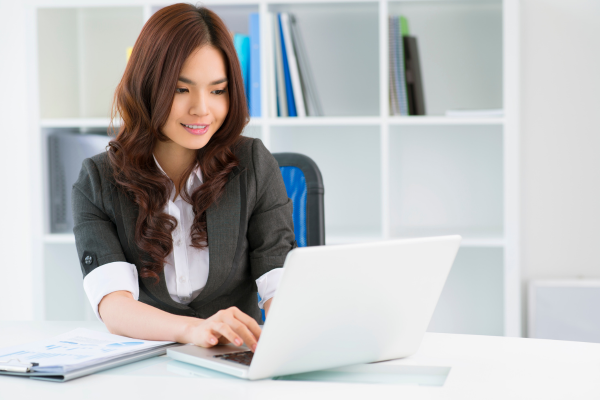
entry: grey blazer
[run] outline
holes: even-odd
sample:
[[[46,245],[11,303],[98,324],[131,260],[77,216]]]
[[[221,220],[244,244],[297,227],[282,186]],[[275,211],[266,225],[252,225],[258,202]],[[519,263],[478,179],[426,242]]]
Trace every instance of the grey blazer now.
[[[152,279],[140,278],[140,301],[174,314],[207,318],[222,309],[235,306],[260,322],[261,318],[257,302],[255,280],[265,273],[282,266],[288,252],[296,246],[292,216],[292,202],[288,197],[277,162],[260,140],[243,137],[234,150],[241,164],[231,172],[221,198],[207,210],[207,225],[209,245],[209,273],[206,285],[199,295],[187,306],[173,301],[169,295],[163,273],[159,274],[160,280],[158,284],[154,284]],[[78,255],[84,277],[96,268],[107,263],[122,261],[134,264],[140,272],[141,261],[150,256],[135,245],[134,232],[139,208],[127,195],[116,187],[106,152],[84,160],[77,182],[73,185],[72,206],[74,217],[74,231]]]

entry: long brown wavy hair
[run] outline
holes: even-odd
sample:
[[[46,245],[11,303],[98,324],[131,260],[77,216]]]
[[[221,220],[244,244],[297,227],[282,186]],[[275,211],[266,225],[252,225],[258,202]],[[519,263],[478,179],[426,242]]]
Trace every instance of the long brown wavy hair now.
[[[205,146],[196,152],[196,162],[188,167],[180,181],[182,198],[193,206],[194,220],[191,230],[192,246],[196,248],[204,248],[208,245],[206,211],[222,194],[230,172],[239,164],[233,149],[249,119],[240,66],[231,37],[223,21],[213,12],[205,8],[187,4],[179,3],[160,9],[145,24],[135,44],[121,81],[116,89],[112,112],[112,119],[121,118],[122,122],[115,139],[109,143],[108,154],[117,187],[129,195],[139,208],[135,232],[135,245],[148,254],[151,259],[143,259],[140,276],[158,281],[166,258],[173,248],[172,232],[177,226],[177,220],[163,211],[170,197],[170,180],[158,168],[153,158],[153,150],[157,142],[170,140],[160,131],[169,116],[179,74],[186,59],[200,46],[210,45],[221,51],[226,65],[230,103],[228,113],[222,125]],[[187,193],[185,182],[198,164],[202,172],[203,184],[191,194]]]

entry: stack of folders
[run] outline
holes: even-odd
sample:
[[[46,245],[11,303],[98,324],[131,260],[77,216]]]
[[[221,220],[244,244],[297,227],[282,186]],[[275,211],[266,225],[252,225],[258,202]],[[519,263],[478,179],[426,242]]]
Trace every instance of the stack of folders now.
[[[306,49],[301,36],[295,16],[286,12],[275,14],[269,13],[269,20],[266,24],[269,35],[273,39],[272,51],[267,52],[268,72],[269,77],[268,88],[270,112],[271,116],[290,117],[323,116],[323,112],[316,89],[312,73],[309,66]]]
[[[401,16],[389,16],[389,79],[390,111],[393,116],[425,115],[425,107],[422,78],[416,37],[410,36],[409,32],[408,23],[405,17]]]
[[[306,50],[294,15],[287,13],[267,13],[268,19],[264,23],[266,37],[274,39],[265,52],[267,81],[266,91],[268,98],[268,115],[272,117],[281,116],[288,117],[323,116],[323,111],[316,90],[312,73],[309,67]],[[261,44],[260,35],[260,21],[258,12],[249,15],[249,35],[237,33],[233,35],[234,44],[240,63],[251,117],[261,117],[261,84],[260,61]]]
[[[22,344],[0,349],[0,375],[12,375],[52,381],[66,381],[111,368],[153,357],[166,354],[166,347],[180,345],[172,342],[139,340],[86,329],[79,328],[70,332],[51,338],[31,343]]]

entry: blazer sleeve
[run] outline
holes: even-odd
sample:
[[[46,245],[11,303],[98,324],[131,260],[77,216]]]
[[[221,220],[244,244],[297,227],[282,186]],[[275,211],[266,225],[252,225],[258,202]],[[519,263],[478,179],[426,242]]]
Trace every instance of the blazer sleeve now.
[[[84,159],[78,179],[72,188],[72,209],[74,220],[74,235],[80,264],[84,278],[92,271],[102,265],[119,261],[127,262],[120,244],[116,226],[109,216],[103,197],[103,190],[101,176],[98,166],[91,158]]]
[[[247,236],[250,249],[249,255],[250,259],[251,274],[255,280],[273,269],[282,267],[288,252],[297,246],[295,239],[292,213],[293,209],[293,203],[288,197],[284,182],[276,160],[259,139],[255,139],[252,146],[252,163],[254,167],[254,171],[256,186],[256,197],[255,206],[249,219]]]

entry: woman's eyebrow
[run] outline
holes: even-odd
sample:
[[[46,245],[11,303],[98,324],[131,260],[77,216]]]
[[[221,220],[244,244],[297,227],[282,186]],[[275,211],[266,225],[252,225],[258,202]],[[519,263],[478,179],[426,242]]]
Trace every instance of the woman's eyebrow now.
[[[179,76],[177,80],[191,85],[195,85],[197,84],[193,81],[183,76]],[[210,83],[209,85],[216,85],[218,84],[227,82],[229,80],[226,78],[221,78]]]

